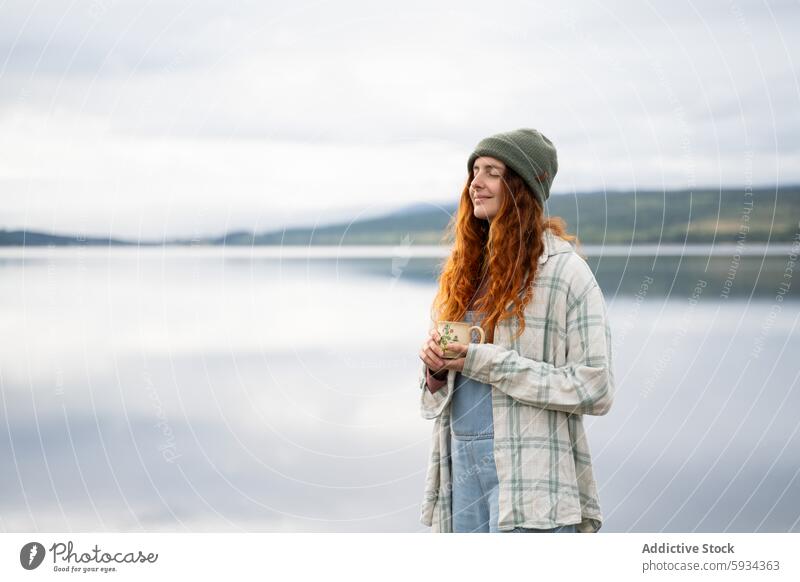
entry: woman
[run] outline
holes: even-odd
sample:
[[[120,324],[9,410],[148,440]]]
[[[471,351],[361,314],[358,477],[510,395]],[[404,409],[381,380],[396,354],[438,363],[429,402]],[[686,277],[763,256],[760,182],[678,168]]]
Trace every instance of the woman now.
[[[576,252],[560,218],[544,218],[544,209],[557,168],[557,151],[550,140],[534,129],[520,129],[482,139],[468,160],[468,178],[453,225],[454,247],[443,268],[431,313],[431,330],[419,353],[423,365],[420,379],[422,416],[435,421],[421,520],[435,532],[597,532],[602,521],[590,453],[582,422],[583,414],[606,415],[613,401],[614,383],[611,362],[611,341],[604,297],[587,263]],[[447,344],[460,357],[444,360],[435,323],[440,320],[475,322],[486,331],[486,344]]]

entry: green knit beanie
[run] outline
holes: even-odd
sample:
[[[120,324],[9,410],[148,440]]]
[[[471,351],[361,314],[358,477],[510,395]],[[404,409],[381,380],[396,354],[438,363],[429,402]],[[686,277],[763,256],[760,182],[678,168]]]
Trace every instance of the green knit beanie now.
[[[538,198],[543,206],[550,194],[550,188],[558,168],[556,149],[551,141],[537,130],[524,128],[494,135],[481,140],[469,158],[468,165],[468,172],[472,169],[475,160],[482,156],[488,156],[501,160],[509,167],[516,171]]]

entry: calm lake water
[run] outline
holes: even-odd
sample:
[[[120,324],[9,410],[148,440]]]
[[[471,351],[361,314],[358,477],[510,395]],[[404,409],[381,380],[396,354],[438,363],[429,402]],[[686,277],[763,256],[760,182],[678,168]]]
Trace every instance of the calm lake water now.
[[[395,250],[358,256],[277,256],[259,252],[153,248],[145,249],[77,249],[4,250],[0,257],[0,322],[5,340],[0,356],[0,531],[168,530],[173,531],[428,531],[418,522],[432,423],[419,417],[418,348],[424,339],[438,259]],[[608,416],[586,418],[604,518],[603,531],[800,531],[800,390],[799,281],[785,246],[767,256],[693,252],[653,255],[588,257],[607,298],[612,329],[617,398]]]

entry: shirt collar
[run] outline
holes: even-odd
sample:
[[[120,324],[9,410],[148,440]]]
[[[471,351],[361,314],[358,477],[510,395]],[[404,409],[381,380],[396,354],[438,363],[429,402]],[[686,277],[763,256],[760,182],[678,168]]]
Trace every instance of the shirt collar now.
[[[575,247],[567,240],[555,235],[549,228],[546,228],[542,237],[544,244],[544,251],[539,258],[539,265],[545,264],[550,257],[563,253],[568,253],[574,251]],[[510,309],[514,302],[510,300],[505,309]],[[525,277],[527,278],[530,269],[525,269]]]
[[[554,235],[550,229],[546,229],[542,237],[544,245],[544,251],[538,260],[539,265],[543,265],[547,261],[549,257],[558,254],[574,251],[575,247],[568,241],[558,236]],[[507,311],[513,307],[513,299],[506,306]],[[529,273],[530,269],[526,268],[526,278]]]
[[[539,264],[543,264],[547,261],[549,257],[557,254],[570,252],[574,250],[574,246],[568,241],[558,236],[554,235],[550,229],[545,229],[543,236],[544,251],[538,260]]]

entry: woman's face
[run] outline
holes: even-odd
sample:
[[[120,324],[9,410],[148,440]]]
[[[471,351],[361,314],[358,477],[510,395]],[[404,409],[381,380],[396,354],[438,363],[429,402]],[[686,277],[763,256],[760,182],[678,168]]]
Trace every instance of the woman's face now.
[[[475,159],[473,166],[473,179],[470,185],[470,196],[473,203],[475,217],[491,221],[499,210],[504,194],[503,177],[506,167],[502,161],[486,156]]]

